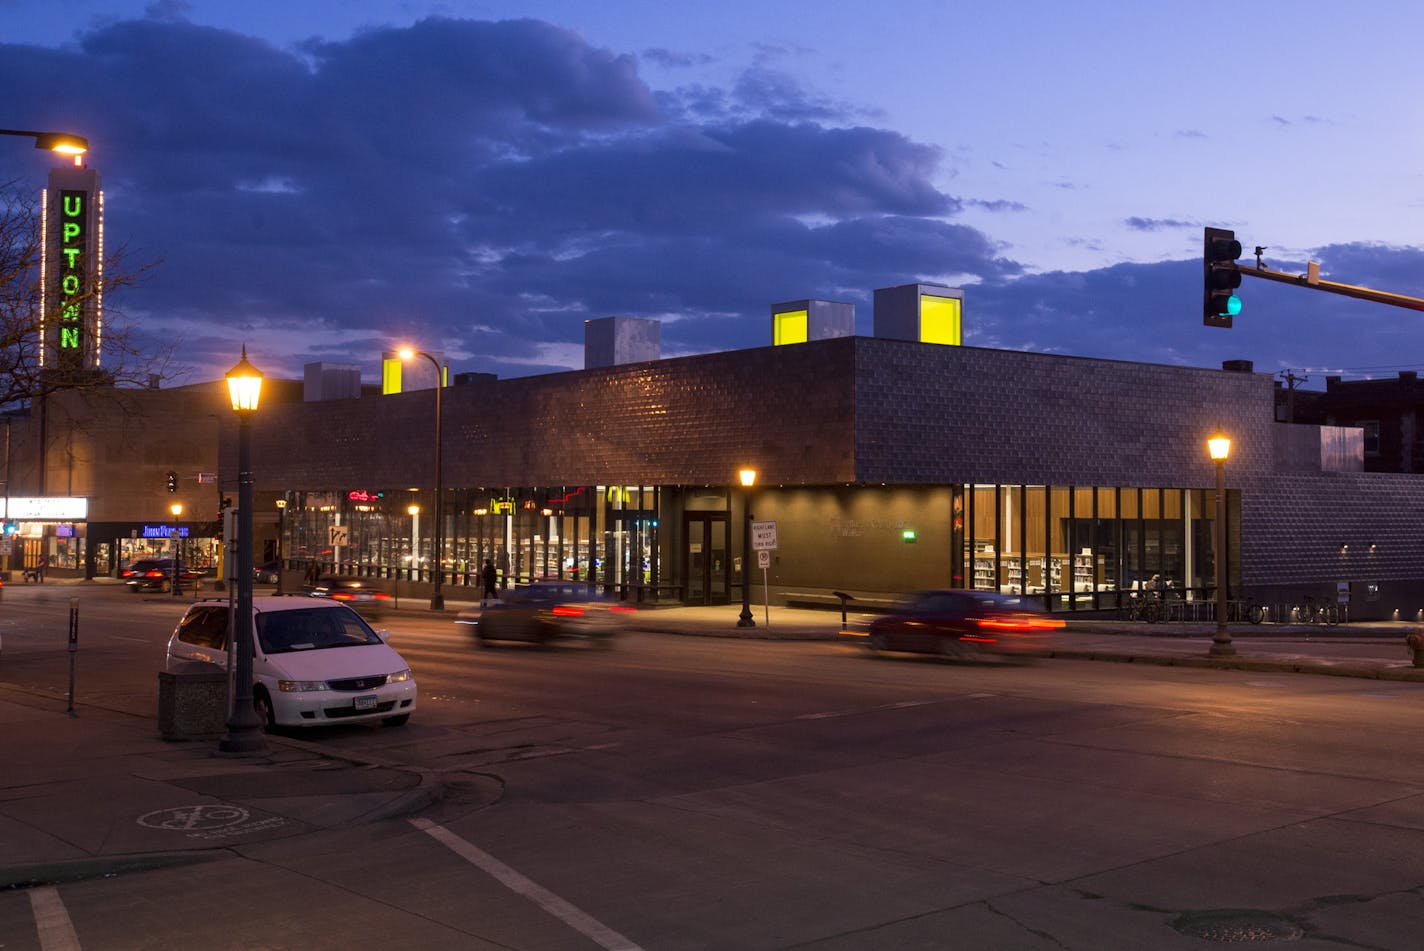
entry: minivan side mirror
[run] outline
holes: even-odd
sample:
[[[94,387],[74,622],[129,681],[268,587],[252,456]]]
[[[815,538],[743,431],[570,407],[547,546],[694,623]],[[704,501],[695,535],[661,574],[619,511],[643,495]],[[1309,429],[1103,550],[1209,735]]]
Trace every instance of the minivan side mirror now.
[[[388,644],[391,635],[389,629],[382,628],[375,631],[376,634],[382,642],[387,642]]]

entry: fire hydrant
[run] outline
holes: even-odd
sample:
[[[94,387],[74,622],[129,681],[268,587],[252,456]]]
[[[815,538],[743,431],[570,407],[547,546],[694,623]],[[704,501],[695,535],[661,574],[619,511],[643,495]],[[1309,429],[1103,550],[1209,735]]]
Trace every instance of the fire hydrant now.
[[[1412,652],[1413,666],[1418,667],[1424,667],[1424,627],[1413,631],[1405,637],[1405,643]]]

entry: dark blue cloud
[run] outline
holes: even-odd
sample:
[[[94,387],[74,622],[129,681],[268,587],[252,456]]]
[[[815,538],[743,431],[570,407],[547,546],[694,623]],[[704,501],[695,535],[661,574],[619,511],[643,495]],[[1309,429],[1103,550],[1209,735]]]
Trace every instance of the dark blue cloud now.
[[[1207,328],[1201,320],[1202,264],[1195,260],[1127,264],[1081,273],[1056,272],[984,284],[969,289],[966,300],[966,344],[1052,351],[1139,361],[1211,367],[1226,359],[1251,359],[1262,373],[1291,368],[1314,371],[1313,385],[1327,373],[1359,375],[1369,367],[1416,363],[1422,315],[1410,310],[1248,277],[1237,292],[1245,304],[1232,329]],[[1319,249],[1317,256],[1326,279],[1424,298],[1424,250],[1352,243]],[[1304,273],[1305,262],[1276,261],[1271,267],[1288,274]],[[1344,352],[1351,353],[1348,364],[1339,362]]]

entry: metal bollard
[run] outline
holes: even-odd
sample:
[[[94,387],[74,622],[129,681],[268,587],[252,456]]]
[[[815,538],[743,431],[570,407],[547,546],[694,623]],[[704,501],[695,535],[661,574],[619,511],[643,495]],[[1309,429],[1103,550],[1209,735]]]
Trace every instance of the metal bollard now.
[[[71,717],[75,716],[74,702],[75,686],[75,675],[78,639],[78,609],[79,601],[78,597],[71,597],[70,602],[68,640],[69,668],[69,685],[67,713]]]

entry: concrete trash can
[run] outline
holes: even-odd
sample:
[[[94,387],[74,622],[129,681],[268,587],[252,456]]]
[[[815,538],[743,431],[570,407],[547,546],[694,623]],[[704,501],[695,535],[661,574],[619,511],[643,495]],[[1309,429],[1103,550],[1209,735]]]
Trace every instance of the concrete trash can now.
[[[227,673],[224,669],[198,662],[188,662],[169,670],[159,671],[159,700],[158,717],[160,734],[166,741],[221,734],[225,731],[228,707]]]

